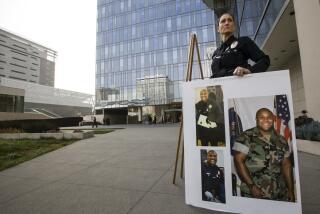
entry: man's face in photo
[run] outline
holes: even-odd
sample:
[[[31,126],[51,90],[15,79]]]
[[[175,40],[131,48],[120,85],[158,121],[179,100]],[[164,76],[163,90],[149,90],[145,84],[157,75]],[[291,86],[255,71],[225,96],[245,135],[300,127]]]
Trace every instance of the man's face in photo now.
[[[267,110],[263,110],[259,112],[256,119],[257,121],[257,126],[260,130],[265,131],[270,131],[272,129],[274,121],[272,112],[271,112]]]
[[[209,151],[207,155],[207,163],[211,165],[216,165],[217,161],[217,153],[213,151]]]
[[[202,101],[207,102],[208,98],[208,91],[204,89],[205,90],[201,90],[200,93],[200,97]]]

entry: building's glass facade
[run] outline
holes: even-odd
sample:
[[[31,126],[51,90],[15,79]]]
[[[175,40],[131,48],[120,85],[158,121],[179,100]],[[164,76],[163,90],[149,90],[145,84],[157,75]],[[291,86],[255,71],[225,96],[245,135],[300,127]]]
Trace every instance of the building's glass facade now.
[[[167,104],[181,102],[181,94],[180,83],[184,80],[187,67],[189,40],[191,34],[196,33],[198,38],[201,58],[204,60],[207,48],[214,45],[215,37],[213,12],[200,0],[98,0],[96,63],[96,106],[101,108],[115,108],[142,105],[142,106]],[[157,89],[163,88],[163,92],[150,92]]]
[[[24,111],[24,97],[22,96],[9,95],[5,94],[0,94],[0,112],[16,112],[23,113]]]
[[[219,40],[216,36],[215,16],[212,10],[220,1],[208,0],[98,0],[96,59],[96,114],[102,114],[113,122],[120,119],[113,119],[109,113],[114,109],[125,109],[139,112],[138,121],[145,115],[156,116],[158,120],[164,117],[171,117],[165,114],[181,108],[181,83],[185,78],[187,67],[189,40],[192,33],[196,33],[199,43],[200,53],[205,76],[210,76],[210,56]],[[239,28],[238,32],[240,36],[250,36],[260,47],[272,28],[280,12],[288,0],[229,0],[230,8],[226,8],[235,14]],[[199,77],[197,63],[194,63],[193,79]],[[122,117],[130,116],[129,111],[123,112]],[[177,118],[176,114],[170,116]],[[150,106],[153,110],[150,114]],[[130,118],[120,120],[131,120]]]
[[[260,46],[262,45],[273,26],[278,16],[281,15],[280,12],[284,6],[287,0],[237,0],[237,10],[238,18],[240,29],[240,36],[249,36]]]

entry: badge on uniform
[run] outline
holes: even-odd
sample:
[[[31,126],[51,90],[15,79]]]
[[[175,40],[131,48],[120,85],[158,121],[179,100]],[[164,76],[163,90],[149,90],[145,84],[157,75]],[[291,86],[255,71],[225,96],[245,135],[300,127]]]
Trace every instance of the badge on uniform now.
[[[235,49],[233,48],[237,47],[238,43],[238,41],[234,41],[231,45],[231,47],[230,45],[231,49]]]

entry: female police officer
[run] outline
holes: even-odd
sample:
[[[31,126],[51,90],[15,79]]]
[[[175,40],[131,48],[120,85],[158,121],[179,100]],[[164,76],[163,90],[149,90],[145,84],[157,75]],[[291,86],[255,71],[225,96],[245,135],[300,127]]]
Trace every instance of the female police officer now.
[[[213,61],[211,66],[212,72],[211,78],[215,78],[234,75],[238,76],[242,76],[246,74],[253,73],[262,72],[266,71],[270,64],[270,60],[268,56],[264,54],[254,42],[248,37],[242,37],[236,38],[233,34],[235,31],[235,25],[233,16],[229,13],[225,13],[220,16],[218,26],[218,31],[220,34],[221,39],[223,43],[214,53],[212,57]],[[252,67],[248,62],[248,58],[255,62],[255,63]]]

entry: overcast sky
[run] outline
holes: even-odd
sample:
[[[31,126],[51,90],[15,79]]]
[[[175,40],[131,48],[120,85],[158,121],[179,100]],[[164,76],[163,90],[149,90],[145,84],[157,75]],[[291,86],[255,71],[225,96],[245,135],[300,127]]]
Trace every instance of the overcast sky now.
[[[94,94],[95,80],[95,58],[96,24],[96,0],[0,0],[0,27],[27,39],[57,51],[58,55],[56,59],[55,78],[55,87],[75,91]]]

